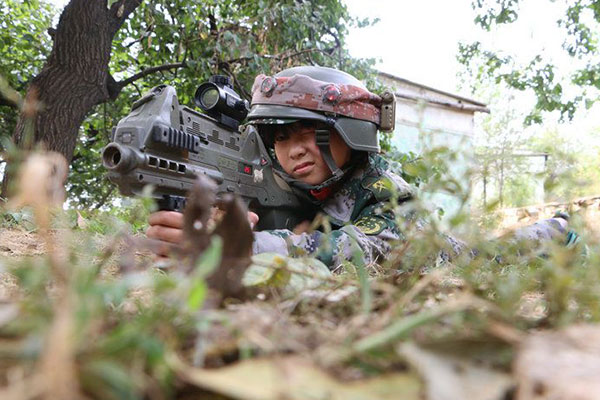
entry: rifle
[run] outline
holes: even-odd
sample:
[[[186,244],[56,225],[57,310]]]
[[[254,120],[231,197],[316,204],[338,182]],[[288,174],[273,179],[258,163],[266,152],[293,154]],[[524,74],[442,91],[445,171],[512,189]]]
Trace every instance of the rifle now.
[[[116,184],[124,196],[142,195],[145,186],[151,185],[160,210],[182,211],[185,205],[185,199],[197,176],[203,174],[213,179],[218,185],[217,194],[237,193],[250,209],[258,214],[260,219],[256,229],[293,229],[300,221],[311,218],[310,211],[299,200],[284,180],[274,172],[272,161],[262,140],[255,128],[250,125],[240,127],[240,122],[245,119],[249,109],[248,102],[240,98],[233,90],[229,78],[222,76],[213,76],[208,82],[200,85],[194,96],[195,102],[205,113],[180,105],[174,87],[167,85],[156,86],[133,104],[130,114],[120,120],[111,135],[111,142],[102,150],[102,162],[108,173],[109,180]]]

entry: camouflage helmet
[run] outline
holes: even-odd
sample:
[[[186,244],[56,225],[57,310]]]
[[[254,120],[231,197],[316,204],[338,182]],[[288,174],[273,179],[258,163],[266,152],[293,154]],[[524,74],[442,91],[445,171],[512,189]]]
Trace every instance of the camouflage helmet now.
[[[351,149],[369,152],[379,152],[377,132],[381,124],[381,112],[384,101],[381,97],[368,91],[362,83],[350,74],[330,68],[314,66],[302,66],[286,69],[273,76],[260,75],[256,77],[252,90],[252,105],[248,117],[249,123],[256,125],[293,123],[299,120],[310,120],[323,123],[335,129]]]

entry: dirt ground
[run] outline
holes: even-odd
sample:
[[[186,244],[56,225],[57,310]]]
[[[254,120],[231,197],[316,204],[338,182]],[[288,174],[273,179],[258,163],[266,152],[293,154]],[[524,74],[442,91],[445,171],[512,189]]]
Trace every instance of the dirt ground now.
[[[45,246],[39,239],[38,235],[34,233],[28,232],[18,228],[11,229],[0,229],[0,256],[9,257],[15,257],[37,255],[44,254],[45,250]]]
[[[39,240],[38,235],[18,228],[10,229],[0,229],[0,266],[2,262],[1,260],[7,257],[11,258],[15,258],[40,255],[45,253],[45,247],[43,242]],[[18,289],[15,278],[8,273],[2,271],[2,268],[0,267],[0,303],[9,301],[15,297]]]

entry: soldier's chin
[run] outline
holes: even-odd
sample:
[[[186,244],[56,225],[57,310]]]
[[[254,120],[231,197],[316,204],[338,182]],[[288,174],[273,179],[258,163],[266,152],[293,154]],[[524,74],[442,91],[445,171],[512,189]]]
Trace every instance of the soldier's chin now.
[[[308,174],[302,175],[295,174],[291,176],[295,179],[303,183],[311,185],[315,185],[320,183],[318,178],[312,176],[312,174]]]
[[[318,185],[324,182],[328,177],[329,176],[321,177],[317,176],[313,174],[308,174],[310,175],[302,176],[298,176],[294,178],[306,184],[311,185]]]

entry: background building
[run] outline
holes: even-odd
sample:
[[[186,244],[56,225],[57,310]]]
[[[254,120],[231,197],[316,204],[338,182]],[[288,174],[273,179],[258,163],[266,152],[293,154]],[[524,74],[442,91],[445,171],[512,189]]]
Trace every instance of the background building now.
[[[403,153],[412,152],[418,155],[429,149],[442,146],[456,152],[457,158],[452,167],[453,176],[462,180],[461,184],[471,187],[465,174],[474,161],[474,113],[479,112],[490,113],[486,104],[410,81],[381,71],[378,75],[378,80],[387,87],[392,88],[396,97],[396,126],[391,143]],[[426,194],[435,204],[444,208],[446,215],[450,215],[457,210],[462,201],[455,196],[440,192]]]

